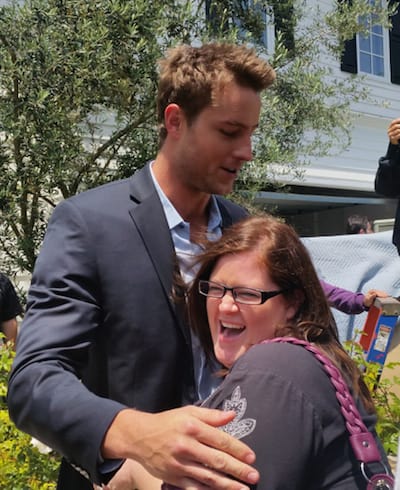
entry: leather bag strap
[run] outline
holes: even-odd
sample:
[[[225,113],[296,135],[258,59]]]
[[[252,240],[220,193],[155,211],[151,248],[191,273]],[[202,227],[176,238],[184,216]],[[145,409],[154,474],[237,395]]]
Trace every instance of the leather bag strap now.
[[[278,337],[276,338],[263,341],[262,343],[267,343],[286,342],[303,347],[314,355],[328,375],[335,389],[336,395],[349,434],[349,441],[356,458],[360,463],[361,470],[364,477],[368,483],[368,489],[385,489],[390,490],[394,488],[394,481],[389,472],[386,466],[381,460],[381,456],[372,433],[367,428],[363,422],[352,395],[339,370],[328,357],[312,344],[306,341],[291,337]],[[381,464],[385,470],[385,474],[381,474],[370,477],[366,474],[366,465],[373,462],[377,462]]]

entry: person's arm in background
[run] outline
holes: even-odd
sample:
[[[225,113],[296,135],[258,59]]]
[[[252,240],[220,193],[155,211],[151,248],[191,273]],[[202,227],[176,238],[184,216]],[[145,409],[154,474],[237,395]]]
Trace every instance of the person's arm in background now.
[[[8,342],[12,342],[15,344],[17,336],[18,330],[18,323],[16,318],[12,318],[12,319],[1,322],[1,331],[5,336],[5,341]]]
[[[347,314],[358,314],[368,310],[373,303],[376,297],[389,297],[386,292],[374,289],[369,290],[365,295],[360,292],[353,292],[336,286],[321,280],[320,281],[321,285],[327,298],[329,305]]]
[[[391,121],[388,129],[389,145],[385,156],[380,158],[375,180],[375,191],[380,194],[386,197],[393,198],[400,197],[400,118]]]
[[[5,342],[13,342],[15,345],[18,331],[18,322],[16,317],[24,312],[17,294],[13,285],[7,276],[3,274],[0,274],[0,330],[5,336]]]

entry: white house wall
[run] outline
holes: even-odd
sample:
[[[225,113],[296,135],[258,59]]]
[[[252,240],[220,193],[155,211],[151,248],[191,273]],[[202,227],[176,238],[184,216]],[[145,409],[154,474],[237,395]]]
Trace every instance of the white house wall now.
[[[385,154],[388,142],[387,133],[387,128],[391,120],[400,116],[400,86],[374,76],[357,74],[353,75],[341,71],[337,62],[332,60],[325,61],[333,70],[333,76],[339,78],[355,76],[370,90],[370,96],[372,100],[352,105],[354,126],[352,132],[352,141],[350,147],[337,155],[314,160],[310,166],[306,169],[303,181],[292,181],[293,184],[308,186],[374,192],[374,180],[379,158]],[[309,1],[313,5],[317,4],[322,11],[326,11],[332,3],[328,0],[324,0],[317,2]]]
[[[335,60],[324,57],[324,62],[330,65],[333,71],[334,77],[340,78],[356,76],[360,83],[369,87],[373,102],[365,102],[352,105],[354,127],[353,125],[351,144],[349,148],[332,156],[314,160],[305,171],[304,179],[290,182],[292,185],[301,186],[305,189],[310,188],[330,189],[336,191],[338,196],[343,191],[353,191],[373,193],[374,189],[374,179],[379,157],[385,154],[387,143],[387,128],[391,120],[400,116],[400,85],[395,85],[386,80],[382,80],[377,77],[354,75],[340,71],[339,63]],[[334,0],[309,0],[309,4],[324,12],[333,5]],[[103,130],[106,134],[111,128],[112,121],[104,121]],[[0,0],[0,5],[8,4],[7,0]],[[384,218],[390,216],[378,216]]]
[[[316,160],[306,169],[304,180],[301,184],[316,187],[326,187],[369,192],[374,190],[374,180],[379,158],[385,154],[388,141],[386,131],[390,120],[397,116],[375,116],[359,113],[355,119],[351,145],[348,149],[334,156],[326,157]],[[398,113],[400,118],[400,110]]]

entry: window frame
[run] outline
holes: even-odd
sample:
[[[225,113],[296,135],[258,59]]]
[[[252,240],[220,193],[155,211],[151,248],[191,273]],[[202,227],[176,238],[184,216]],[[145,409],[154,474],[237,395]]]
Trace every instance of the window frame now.
[[[387,78],[361,72],[363,76],[370,77],[370,79],[382,81],[395,85],[400,85],[400,5],[397,12],[392,18],[392,30],[385,29],[388,34],[388,49],[389,53],[387,59],[388,66],[386,71],[387,75]],[[355,35],[353,38],[345,41],[340,63],[340,67],[341,71],[352,74],[356,74],[360,72],[359,67],[359,62],[357,37]],[[385,3],[390,5],[396,0],[390,0]],[[345,2],[350,0],[341,0]]]
[[[383,64],[384,76],[371,72],[363,71],[361,67],[361,56],[362,52],[361,47],[361,41],[362,35],[357,32],[356,39],[356,52],[358,73],[370,78],[376,80],[384,81],[390,83],[391,79],[390,47],[389,36],[389,30],[379,24],[374,24],[379,25],[382,29],[382,36],[383,60]],[[374,25],[371,25],[369,31],[369,38],[371,42],[371,50],[368,52],[364,51],[373,57],[374,53],[372,51],[372,42],[373,34],[372,29]],[[385,0],[382,1],[386,4]],[[372,70],[374,68],[371,66]]]
[[[263,16],[264,27],[262,35],[262,43],[266,50],[268,54],[273,54],[275,47],[275,25],[273,15],[266,11],[258,8],[259,14]],[[241,0],[246,2],[246,7],[249,9],[254,9],[254,0]],[[237,25],[241,32],[245,33],[244,29],[242,30],[239,22],[235,20],[236,25]]]

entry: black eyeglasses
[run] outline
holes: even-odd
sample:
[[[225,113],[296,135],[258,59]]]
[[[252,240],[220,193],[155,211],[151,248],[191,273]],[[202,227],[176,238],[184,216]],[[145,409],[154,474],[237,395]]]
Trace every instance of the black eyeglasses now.
[[[227,287],[221,284],[205,280],[200,280],[198,288],[200,294],[205,296],[219,299],[223,298],[227,291],[231,291],[233,298],[237,303],[251,305],[257,305],[265,303],[269,299],[274,297],[287,291],[287,289],[271,291],[266,291],[243,287]]]

